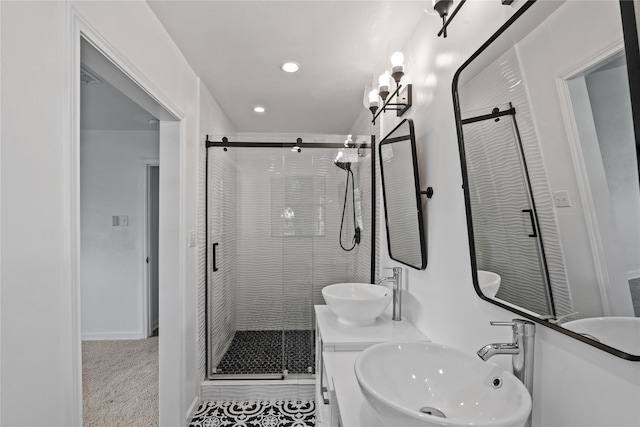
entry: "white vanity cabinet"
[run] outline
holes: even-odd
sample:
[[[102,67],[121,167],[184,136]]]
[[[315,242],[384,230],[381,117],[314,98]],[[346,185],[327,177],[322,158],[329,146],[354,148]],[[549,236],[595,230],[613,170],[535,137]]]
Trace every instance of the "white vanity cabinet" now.
[[[430,341],[427,337],[416,329],[414,325],[407,321],[392,321],[389,315],[384,314],[377,319],[375,324],[370,326],[349,326],[342,324],[327,305],[315,305],[316,323],[316,425],[320,427],[335,427],[382,426],[373,413],[361,393],[355,377],[354,364],[359,352],[377,343],[392,341]]]

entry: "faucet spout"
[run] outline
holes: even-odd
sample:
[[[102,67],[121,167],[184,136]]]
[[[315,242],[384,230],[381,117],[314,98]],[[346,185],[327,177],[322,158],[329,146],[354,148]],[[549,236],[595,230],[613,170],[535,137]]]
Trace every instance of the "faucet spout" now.
[[[477,355],[484,361],[486,361],[495,355],[500,354],[518,354],[521,350],[517,343],[492,343],[484,346],[479,350],[478,349]]]
[[[376,285],[380,285],[384,282],[389,281],[393,281],[394,278],[392,277],[381,277],[383,278],[379,278],[375,283]]]

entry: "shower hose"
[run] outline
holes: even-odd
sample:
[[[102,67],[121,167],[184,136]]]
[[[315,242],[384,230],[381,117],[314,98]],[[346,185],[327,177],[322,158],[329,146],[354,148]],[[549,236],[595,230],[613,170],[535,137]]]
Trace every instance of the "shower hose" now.
[[[354,176],[352,171],[349,167],[347,170],[346,168],[347,176],[345,191],[345,195],[343,205],[342,215],[340,228],[339,241],[341,248],[345,251],[350,251],[354,249],[360,242],[360,227],[357,226],[355,209]],[[345,218],[345,214],[347,206],[347,198],[348,194],[349,184],[350,176],[351,178],[352,208],[353,213],[354,235],[352,239],[352,245],[348,248],[343,245],[342,238],[344,222]]]

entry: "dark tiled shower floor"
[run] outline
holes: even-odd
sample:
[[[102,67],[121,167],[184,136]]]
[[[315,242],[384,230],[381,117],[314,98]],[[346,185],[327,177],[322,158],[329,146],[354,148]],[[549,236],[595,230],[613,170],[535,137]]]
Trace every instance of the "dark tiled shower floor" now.
[[[237,331],[227,351],[216,368],[216,374],[264,374],[281,373],[283,364],[282,360],[283,356],[282,342],[283,331]],[[283,332],[285,343],[284,347],[285,367],[289,374],[307,374],[315,372],[315,330],[288,330]]]

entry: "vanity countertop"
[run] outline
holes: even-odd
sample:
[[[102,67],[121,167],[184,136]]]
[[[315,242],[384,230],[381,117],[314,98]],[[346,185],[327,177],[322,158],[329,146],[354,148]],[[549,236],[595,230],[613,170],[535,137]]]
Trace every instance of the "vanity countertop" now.
[[[327,305],[315,305],[317,327],[321,332],[324,351],[341,351],[360,350],[378,343],[392,341],[431,341],[411,323],[407,320],[397,321],[392,321],[389,315],[385,313],[376,319],[375,324],[368,326],[348,326],[339,322],[338,318]]]

